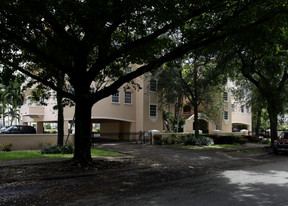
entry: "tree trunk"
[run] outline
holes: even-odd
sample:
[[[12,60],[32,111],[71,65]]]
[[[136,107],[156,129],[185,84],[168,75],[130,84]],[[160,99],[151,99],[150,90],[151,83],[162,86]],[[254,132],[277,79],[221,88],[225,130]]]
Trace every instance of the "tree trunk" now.
[[[193,71],[193,75],[194,91],[194,96],[192,104],[194,109],[194,123],[195,129],[194,127],[195,133],[195,137],[198,138],[199,136],[199,129],[198,112],[198,99],[199,95],[198,84],[198,65],[196,62]]]
[[[198,107],[197,103],[193,105],[194,109],[194,128],[193,128],[195,132],[195,137],[198,138],[199,136],[199,128],[198,113]]]
[[[58,114],[58,132],[57,145],[59,146],[63,146],[64,136],[64,120],[63,109],[62,100],[62,96],[57,93],[57,98]]]
[[[3,121],[2,119],[3,123],[3,126],[5,126],[5,108],[3,103],[3,119],[2,117]]]
[[[259,108],[257,109],[256,122],[255,133],[257,137],[259,137],[259,133],[261,132],[259,132],[261,124],[261,120],[262,108],[261,109]]]
[[[272,107],[268,105],[268,109],[270,124],[271,146],[272,148],[274,145],[274,141],[277,137],[278,136],[277,129],[278,122],[277,119],[277,114],[273,108],[270,108]]]
[[[62,146],[63,146],[64,136],[64,122],[63,105],[62,103],[63,97],[58,91],[57,93],[57,97],[58,115],[58,134],[57,145]],[[57,87],[62,88],[64,87],[64,74],[61,72],[60,72],[58,77],[57,78]]]
[[[92,163],[91,150],[90,152],[91,146],[91,111],[93,104],[89,103],[88,99],[80,99],[76,102],[75,111],[75,148],[73,160],[78,164],[79,164],[83,167],[84,165],[84,167]]]

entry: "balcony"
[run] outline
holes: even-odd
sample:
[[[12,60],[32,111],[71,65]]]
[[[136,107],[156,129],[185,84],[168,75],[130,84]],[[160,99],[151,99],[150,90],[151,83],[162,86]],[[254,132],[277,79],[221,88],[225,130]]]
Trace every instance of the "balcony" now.
[[[44,116],[44,106],[39,106],[27,105],[23,105],[20,109],[20,114],[23,116],[35,117],[36,116]]]

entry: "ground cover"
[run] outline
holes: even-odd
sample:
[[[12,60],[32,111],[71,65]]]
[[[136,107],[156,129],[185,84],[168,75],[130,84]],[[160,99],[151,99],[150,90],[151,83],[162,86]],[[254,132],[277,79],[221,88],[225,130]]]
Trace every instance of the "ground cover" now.
[[[18,151],[4,152],[0,152],[0,161],[19,160],[37,159],[50,158],[72,158],[73,156],[73,154],[42,154],[41,155],[40,150],[31,150],[27,151]],[[120,155],[120,153],[104,150],[95,149],[91,149],[91,153],[92,157],[103,156],[115,156]]]

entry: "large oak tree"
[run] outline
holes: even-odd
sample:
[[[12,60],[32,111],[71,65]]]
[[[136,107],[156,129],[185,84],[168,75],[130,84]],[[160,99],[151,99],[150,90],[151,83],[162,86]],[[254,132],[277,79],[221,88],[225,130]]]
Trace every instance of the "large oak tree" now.
[[[63,96],[74,101],[76,105],[75,112],[75,147],[74,160],[84,165],[92,161],[90,150],[90,134],[91,108],[98,101],[114,93],[122,85],[170,60],[180,57],[184,54],[193,50],[229,36],[243,31],[276,16],[284,10],[286,1],[262,0],[188,0],[184,1],[176,0],[164,0],[160,1],[150,0],[60,0],[2,0],[0,4],[0,46],[1,50],[0,61],[7,69],[8,67],[18,70],[55,90]],[[65,90],[58,87],[54,77],[63,73],[71,90]],[[132,64],[142,65],[130,73],[125,73],[125,68]],[[52,73],[51,78],[42,78]]]
[[[220,61],[229,62],[226,66],[230,64],[234,69],[238,68],[240,73],[256,87],[266,107],[269,114],[271,137],[271,145],[273,146],[275,137],[277,139],[277,125],[278,123],[277,116],[282,113],[286,105],[287,100],[288,72],[288,32],[287,15],[279,16],[275,21],[267,21],[265,24],[259,25],[240,35],[236,35],[230,38],[227,38],[225,42],[226,44],[225,48],[223,47],[222,55],[218,56]],[[253,41],[246,41],[250,39]]]

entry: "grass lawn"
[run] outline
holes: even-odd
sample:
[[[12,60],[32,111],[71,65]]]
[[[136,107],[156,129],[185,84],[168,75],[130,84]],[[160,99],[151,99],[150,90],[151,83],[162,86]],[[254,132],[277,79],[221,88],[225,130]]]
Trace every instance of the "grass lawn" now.
[[[42,154],[41,155],[40,150],[33,150],[29,151],[18,151],[4,152],[0,152],[0,161],[17,160],[35,159],[48,158],[72,158],[73,156],[73,154]],[[92,157],[99,156],[115,156],[120,155],[119,153],[115,152],[107,151],[105,150],[91,149],[91,155]]]
[[[219,144],[219,145],[203,146],[182,146],[183,148],[190,149],[208,149],[206,148],[210,149],[214,149],[225,148],[234,148],[241,147],[240,145],[224,144]]]

